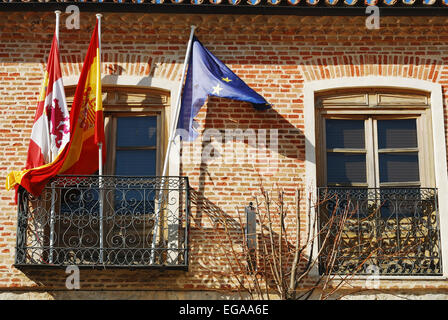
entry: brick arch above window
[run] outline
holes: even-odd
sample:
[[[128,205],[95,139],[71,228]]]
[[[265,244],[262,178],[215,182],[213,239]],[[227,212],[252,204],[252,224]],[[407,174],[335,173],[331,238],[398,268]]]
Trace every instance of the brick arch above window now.
[[[130,106],[142,106],[149,107],[153,106],[158,107],[169,107],[171,103],[170,93],[169,91],[155,88],[149,88],[134,86],[103,85],[102,88],[103,100],[103,104],[111,106],[125,105]],[[66,86],[65,91],[68,105],[72,104],[74,95],[77,87],[73,85],[71,86]]]
[[[104,75],[103,73],[101,81],[103,88],[115,86],[118,87],[136,88],[146,90],[160,90],[168,92],[171,97],[175,97],[178,91],[179,81],[175,80],[171,80],[161,77],[153,77],[141,75]],[[72,88],[76,88],[79,78],[79,74],[69,76],[63,76],[63,82],[66,89]]]
[[[355,54],[347,54],[338,56],[324,57],[315,57],[304,62],[302,66],[303,77],[308,81],[315,81],[329,79],[336,79],[348,77],[397,77],[417,79],[433,82],[437,82],[441,74],[443,63],[441,60],[433,57],[426,57],[399,55],[387,54],[388,55],[365,54],[361,55]]]
[[[148,54],[128,53],[124,54],[120,53],[110,53],[104,52],[102,55],[102,76],[115,78],[118,77],[143,77],[163,79],[170,81],[175,81],[180,79],[182,71],[182,63],[172,58]],[[84,57],[80,54],[76,55],[61,55],[61,65],[63,77],[72,78],[78,78],[81,71]]]

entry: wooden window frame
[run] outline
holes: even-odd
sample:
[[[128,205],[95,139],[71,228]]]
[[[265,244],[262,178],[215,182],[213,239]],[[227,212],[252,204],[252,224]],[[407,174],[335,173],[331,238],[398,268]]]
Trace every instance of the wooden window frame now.
[[[316,149],[317,181],[317,186],[323,187],[327,185],[327,165],[326,160],[327,156],[325,123],[325,119],[365,120],[365,143],[367,183],[353,183],[349,186],[369,187],[406,186],[417,186],[417,183],[379,183],[379,159],[377,125],[377,120],[394,119],[417,119],[417,133],[418,153],[420,182],[418,186],[423,187],[435,187],[432,131],[431,124],[431,113],[428,94],[407,90],[397,90],[378,88],[373,89],[365,88],[360,88],[355,90],[333,90],[316,95],[315,122],[317,144]],[[381,101],[381,96],[390,97],[400,97],[396,103],[389,101],[385,103]],[[339,152],[350,152],[359,153],[362,149],[350,149],[333,150]],[[396,152],[405,151],[404,148],[398,148]],[[410,98],[406,104],[406,97]],[[411,103],[413,98],[416,103]]]
[[[163,163],[167,147],[169,122],[168,124],[168,116],[171,102],[170,99],[170,93],[164,90],[131,86],[102,85],[103,106],[105,133],[105,141],[107,153],[107,158],[104,170],[105,175],[114,175],[115,171],[116,119],[118,117],[131,116],[157,116],[157,140],[156,175],[162,175]],[[71,106],[76,88],[76,86],[70,86],[65,88],[67,101],[67,105]]]

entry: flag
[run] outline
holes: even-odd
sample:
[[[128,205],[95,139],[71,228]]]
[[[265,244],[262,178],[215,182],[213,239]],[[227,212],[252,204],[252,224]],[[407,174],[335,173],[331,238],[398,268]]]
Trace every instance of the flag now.
[[[189,134],[189,140],[194,140],[197,136],[197,124],[194,119],[198,113],[200,109],[205,103],[209,95],[219,97],[248,102],[252,103],[254,108],[260,110],[269,109],[271,106],[264,98],[252,89],[229,69],[226,65],[213,55],[210,51],[206,49],[196,37],[192,38],[192,51],[190,56],[186,82],[184,88],[178,124],[177,128],[187,130]]]
[[[25,174],[36,168],[47,167],[61,157],[70,140],[70,116],[68,111],[62,78],[57,37],[55,32],[54,35],[40,92],[29,144],[25,170],[19,171],[11,171],[7,177],[6,187],[9,191],[13,186],[17,188]]]
[[[98,29],[98,21],[93,33],[75,93],[74,99],[70,113],[70,123],[71,135],[69,141],[53,162],[34,168],[24,170],[20,172],[11,172],[7,178],[6,185],[7,190],[19,184],[32,194],[36,196],[40,195],[45,186],[50,179],[58,174],[91,174],[98,170],[98,150],[95,140],[95,136],[99,137],[98,140],[104,139],[104,128],[95,128],[95,123],[103,122],[94,118],[98,115],[102,115],[100,71]],[[105,160],[105,148],[103,148],[103,163]]]
[[[40,93],[29,145],[26,165],[26,169],[34,168],[54,161],[69,141],[70,137],[70,129],[69,112],[67,106],[60,66],[58,43],[56,34],[54,34],[43,82]]]
[[[104,143],[104,132],[103,117],[100,64],[100,51],[98,33],[98,21],[97,21],[88,50],[73,101],[72,107],[75,111],[72,116],[78,120],[74,125],[74,130],[71,149],[69,154],[61,170],[65,174],[91,174],[98,170],[98,142]],[[105,162],[106,148],[103,146],[103,163]]]

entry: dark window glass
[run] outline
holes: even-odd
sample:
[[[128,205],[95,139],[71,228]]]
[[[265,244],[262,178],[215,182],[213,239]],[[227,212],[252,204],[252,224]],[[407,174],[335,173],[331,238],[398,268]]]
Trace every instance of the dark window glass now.
[[[329,152],[327,155],[327,183],[366,183],[366,158],[364,154],[340,153],[336,153]]]
[[[405,119],[401,120],[377,120],[378,138],[378,149],[393,148],[410,148],[417,147],[417,138],[416,119]]]
[[[380,182],[407,182],[420,181],[419,177],[418,154],[416,151],[411,153],[387,153],[379,154],[379,162],[380,178]]]
[[[154,176],[156,173],[156,150],[116,150],[116,166],[115,170],[117,175],[144,176]]]
[[[152,146],[156,146],[157,142],[157,117],[118,117],[117,120],[117,147],[129,147]]]
[[[344,148],[365,149],[365,139],[364,120],[342,120],[326,119],[326,132],[327,148],[331,149],[334,148]]]
[[[156,164],[157,126],[157,116],[142,116],[138,117],[117,117],[117,144],[115,170],[115,174],[120,175],[143,176],[154,176],[156,173]]]

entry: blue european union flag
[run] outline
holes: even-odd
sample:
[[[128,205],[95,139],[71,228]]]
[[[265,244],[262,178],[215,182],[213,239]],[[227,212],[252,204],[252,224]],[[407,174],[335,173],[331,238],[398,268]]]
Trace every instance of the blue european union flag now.
[[[254,109],[263,110],[270,108],[270,104],[230,70],[227,66],[206,49],[196,37],[193,37],[192,48],[186,80],[183,93],[180,113],[177,129],[186,129],[189,133],[189,140],[194,140],[198,134],[195,127],[197,126],[194,120],[200,109],[205,103],[209,95],[253,103]]]

